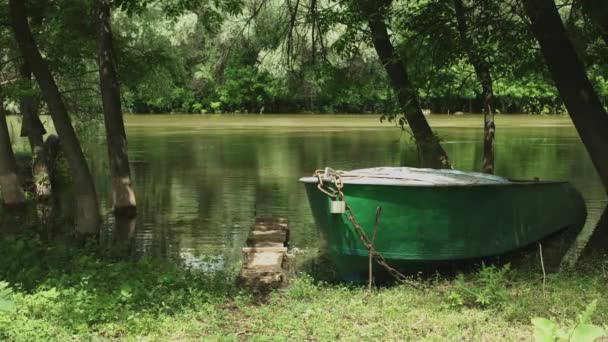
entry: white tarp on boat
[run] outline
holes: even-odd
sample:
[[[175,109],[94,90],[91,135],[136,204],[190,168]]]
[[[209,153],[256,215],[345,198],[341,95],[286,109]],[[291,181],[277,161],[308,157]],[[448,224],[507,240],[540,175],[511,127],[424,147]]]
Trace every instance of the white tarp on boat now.
[[[420,185],[424,186],[435,185],[459,185],[510,183],[507,178],[480,173],[443,169],[439,170],[435,169],[403,167],[377,167],[347,171],[331,171],[339,174],[344,184],[364,184],[387,185]],[[317,177],[304,177],[299,180],[306,183],[317,183]]]

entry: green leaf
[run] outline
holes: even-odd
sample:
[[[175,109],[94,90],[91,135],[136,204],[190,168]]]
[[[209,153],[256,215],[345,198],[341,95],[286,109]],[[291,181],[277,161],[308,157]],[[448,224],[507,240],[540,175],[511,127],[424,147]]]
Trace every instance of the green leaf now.
[[[127,299],[132,297],[132,288],[128,285],[122,285],[120,291],[120,296],[123,298]]]
[[[591,302],[591,303],[587,305],[585,309],[582,313],[578,315],[580,325],[581,324],[591,323],[590,322],[591,318],[595,311],[597,307],[597,299],[596,299]]]
[[[8,287],[8,283],[4,282],[0,282],[0,311],[10,312],[14,310],[15,306],[13,302],[9,299],[9,297],[12,292],[10,288]]]
[[[554,323],[549,320],[544,318],[540,318],[536,317],[531,320],[534,327],[533,334],[535,342],[543,342],[554,341],[554,336],[555,338],[557,332],[557,328]]]
[[[14,311],[15,307],[14,303],[13,302],[9,300],[4,298],[0,298],[0,311],[9,312],[10,312]]]
[[[570,339],[570,341],[577,342],[587,342],[587,341],[591,342],[601,337],[607,337],[606,331],[600,327],[595,325],[589,324],[579,324],[574,330]]]

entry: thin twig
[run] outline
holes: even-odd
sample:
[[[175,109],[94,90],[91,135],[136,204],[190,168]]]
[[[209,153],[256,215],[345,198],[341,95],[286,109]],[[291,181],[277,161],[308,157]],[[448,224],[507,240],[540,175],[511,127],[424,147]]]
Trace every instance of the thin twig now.
[[[13,79],[6,80],[4,81],[0,81],[0,85],[6,85],[17,81],[19,79],[15,78]]]
[[[541,266],[543,274],[543,281],[542,285],[543,291],[543,296],[546,297],[546,289],[545,291],[546,283],[546,275],[543,258],[542,245],[539,241],[538,243],[539,247],[539,251]]]
[[[246,29],[248,28],[251,23],[258,15],[266,3],[266,0],[262,0],[259,5],[259,6],[253,8],[253,12],[246,21],[239,33],[238,35],[239,35],[243,34]]]

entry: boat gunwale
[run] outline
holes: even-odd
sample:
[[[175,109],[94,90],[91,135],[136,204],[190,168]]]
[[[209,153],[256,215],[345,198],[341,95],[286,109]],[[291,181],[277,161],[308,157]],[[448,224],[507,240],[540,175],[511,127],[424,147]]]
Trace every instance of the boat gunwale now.
[[[509,182],[483,183],[464,183],[442,184],[420,184],[390,183],[380,184],[382,183],[349,182],[349,180],[343,179],[342,182],[345,185],[361,185],[397,187],[427,187],[431,188],[442,187],[483,187],[487,186],[491,187],[496,186],[518,186],[541,185],[570,184],[570,181],[560,180],[525,180],[507,179]],[[300,177],[298,182],[306,184],[318,184],[318,178],[314,176]],[[329,178],[324,178],[323,181],[325,182],[334,184],[333,180]]]

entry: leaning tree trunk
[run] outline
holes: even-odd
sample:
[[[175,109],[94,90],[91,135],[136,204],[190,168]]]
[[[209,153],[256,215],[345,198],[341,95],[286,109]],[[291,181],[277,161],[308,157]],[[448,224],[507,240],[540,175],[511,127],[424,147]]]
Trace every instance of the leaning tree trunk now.
[[[576,53],[567,35],[556,6],[553,0],[523,0],[524,6],[531,23],[531,28],[539,43],[543,54],[555,83],[581,139],[587,150],[604,186],[608,193],[608,155],[605,150],[608,146],[608,116],[601,103],[586,74],[585,70]],[[605,217],[603,217],[589,239],[591,246],[596,241],[600,241],[606,233]]]
[[[608,155],[605,151],[608,147],[608,116],[601,103],[587,76],[583,65],[580,61],[568,37],[555,4],[553,0],[523,0],[524,6],[531,23],[531,28],[538,41],[552,77],[582,141],[586,148],[607,192],[608,192]]]
[[[17,170],[16,161],[13,152],[6,119],[6,114],[3,103],[3,97],[0,88],[0,189],[2,193],[2,198],[5,205],[12,206],[17,206],[25,203],[25,199],[23,191],[17,175]]]
[[[111,25],[111,13],[109,0],[97,0],[95,17],[97,38],[97,58],[99,69],[100,85],[102,96],[104,118],[107,140],[112,182],[113,205],[115,214],[123,216],[134,216],[136,208],[136,202],[135,195],[132,189],[129,162],[127,152],[127,144],[120,99],[120,89],[114,60]]]
[[[593,232],[583,250],[581,253],[581,258],[589,258],[604,257],[608,256],[608,205],[604,210],[603,214],[599,218],[596,229]]]
[[[59,136],[61,147],[67,159],[73,179],[73,186],[76,203],[75,204],[76,210],[75,214],[76,232],[83,234],[97,234],[100,218],[96,193],[92,177],[77,137],[73,129],[66,107],[53,77],[46,62],[41,55],[34,40],[28,24],[25,6],[24,2],[19,0],[10,0],[9,5],[12,24],[16,40],[23,56],[29,64],[36,78],[49,109],[56,130]]]
[[[422,156],[422,162],[423,166],[435,168],[451,168],[447,154],[446,154],[425,118],[419,103],[417,91],[410,82],[406,69],[394,48],[390,40],[386,24],[380,12],[380,8],[377,6],[373,8],[369,8],[365,12],[372,36],[372,41],[376,51],[391,81],[392,86],[397,95],[398,100],[413,134]]]
[[[478,80],[482,87],[484,123],[484,150],[482,170],[486,173],[494,174],[494,159],[495,125],[493,107],[494,98],[493,89],[493,84],[490,67],[484,58],[476,48],[467,25],[464,6],[462,0],[454,0],[456,18],[458,25],[458,29],[461,40],[470,62],[474,67]]]
[[[20,98],[20,107],[22,115],[21,137],[27,137],[29,141],[32,152],[34,153],[37,148],[42,148],[43,142],[43,137],[46,131],[38,115],[38,104],[36,98],[32,93],[31,78],[31,70],[28,63],[25,60],[20,67],[20,72],[22,80],[27,84],[27,93]]]
[[[32,93],[31,78],[31,70],[28,63],[24,61],[21,66],[20,71],[22,79],[28,85],[27,89],[28,93],[21,97],[20,104],[22,115],[21,136],[28,138],[30,144],[32,155],[32,174],[34,182],[34,191],[38,202],[48,202],[52,195],[52,191],[50,171],[44,156],[43,145],[44,143],[43,136],[47,133],[38,115],[38,101]]]
[[[608,45],[608,1],[604,0],[582,0],[583,8],[587,15],[598,29],[606,45]]]

